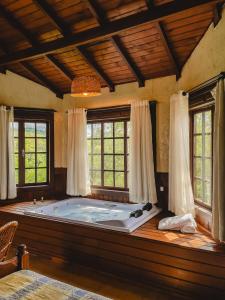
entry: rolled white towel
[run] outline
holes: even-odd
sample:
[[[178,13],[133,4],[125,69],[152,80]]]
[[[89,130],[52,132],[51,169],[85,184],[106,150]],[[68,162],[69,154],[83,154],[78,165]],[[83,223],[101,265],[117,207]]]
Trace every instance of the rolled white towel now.
[[[192,233],[196,232],[196,228],[197,226],[195,221],[192,215],[190,214],[180,215],[182,216],[169,217],[165,218],[160,221],[158,227],[159,230],[175,230],[180,231],[184,233]]]

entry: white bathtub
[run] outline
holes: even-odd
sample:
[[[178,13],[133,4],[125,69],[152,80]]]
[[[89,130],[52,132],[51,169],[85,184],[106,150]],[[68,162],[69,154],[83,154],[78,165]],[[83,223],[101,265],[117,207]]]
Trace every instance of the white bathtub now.
[[[69,198],[71,199],[56,202],[48,205],[43,205],[39,207],[36,205],[31,209],[26,210],[24,213],[27,215],[43,218],[52,219],[58,221],[63,221],[68,223],[88,225],[90,226],[120,231],[129,233],[131,232],[155,216],[162,210],[154,205],[150,211],[143,211],[143,215],[137,218],[133,217],[130,217],[130,213],[143,207],[143,204],[128,204],[83,198]]]

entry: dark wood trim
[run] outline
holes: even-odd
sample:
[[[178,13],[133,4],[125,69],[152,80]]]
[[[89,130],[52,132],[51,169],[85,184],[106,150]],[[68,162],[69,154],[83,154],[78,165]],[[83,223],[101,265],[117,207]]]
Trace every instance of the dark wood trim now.
[[[67,38],[63,37],[51,42],[47,42],[37,47],[33,47],[13,53],[6,55],[0,59],[0,67],[9,63],[27,60],[47,54],[51,53],[59,49],[61,49],[71,45],[78,46],[91,43],[91,42],[104,39],[114,35],[122,31],[142,24],[149,23],[153,23],[161,21],[169,16],[174,16],[178,13],[185,10],[206,5],[206,6],[212,3],[218,3],[222,0],[195,0],[183,1],[175,0],[175,1],[161,5],[157,7],[154,7],[150,10],[140,12],[117,20],[109,22],[107,25],[90,29],[71,35]]]
[[[156,174],[157,166],[157,131],[156,133],[157,127],[156,121],[157,115],[157,111],[156,113],[157,105],[157,101],[150,101],[149,104],[151,118],[152,130],[152,140],[153,150],[154,168]]]
[[[95,18],[99,25],[104,26],[107,22],[106,16],[102,9],[98,4],[96,0],[84,0],[84,1],[87,5],[92,14]]]
[[[173,65],[177,80],[180,78],[180,66],[179,66],[172,47],[163,25],[162,22],[158,22],[157,21],[156,26],[160,35],[161,40],[163,44],[169,58],[172,64]]]
[[[108,76],[102,69],[94,59],[92,55],[88,51],[88,50],[83,47],[79,46],[77,49],[81,55],[85,60],[91,67],[98,76],[106,83],[109,88],[110,92],[114,92],[115,90],[115,86],[114,84]]]
[[[57,29],[60,33],[64,36],[71,34],[71,32],[69,28],[59,17],[51,5],[49,5],[47,1],[43,0],[33,0],[33,1],[38,8],[43,12],[48,19]]]
[[[21,64],[26,70],[38,79],[43,85],[49,89],[54,93],[55,93],[57,98],[63,99],[63,95],[61,91],[51,82],[46,78],[38,71],[32,66],[27,62],[23,61]]]
[[[133,60],[126,50],[119,37],[117,36],[113,36],[111,39],[118,52],[120,53],[123,59],[135,77],[139,84],[139,87],[144,87],[145,85],[145,80],[143,76]]]

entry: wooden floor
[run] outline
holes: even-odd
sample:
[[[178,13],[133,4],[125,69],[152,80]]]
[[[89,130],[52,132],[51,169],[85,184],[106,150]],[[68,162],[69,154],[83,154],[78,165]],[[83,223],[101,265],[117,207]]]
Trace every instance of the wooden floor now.
[[[159,219],[166,216],[162,214],[152,219],[130,234],[85,226],[41,219],[24,215],[23,211],[34,204],[28,202],[0,207],[0,225],[8,221],[14,219],[19,221],[19,227],[15,239],[16,243],[26,243],[31,252],[48,258],[55,262],[59,262],[70,261],[76,264],[81,264],[128,279],[131,281],[140,283],[146,286],[151,285],[157,286],[174,295],[189,295],[193,299],[199,299],[203,297],[210,300],[214,296],[218,299],[225,299],[225,253],[224,249],[217,247],[211,237],[200,231],[195,234],[183,234],[176,232],[158,231],[157,226]]]

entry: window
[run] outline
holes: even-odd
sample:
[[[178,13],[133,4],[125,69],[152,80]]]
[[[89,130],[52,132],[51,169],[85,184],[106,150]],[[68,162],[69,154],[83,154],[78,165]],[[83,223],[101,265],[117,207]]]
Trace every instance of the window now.
[[[192,149],[193,157],[192,161],[193,187],[195,201],[199,204],[205,206],[209,208],[211,207],[212,189],[212,148],[213,116],[213,112],[212,108],[208,108],[201,111],[194,111],[192,116],[193,126],[193,138]]]
[[[45,119],[34,119],[36,115],[34,115],[33,118],[15,118],[14,127],[14,144],[15,160],[16,176],[16,180],[18,187],[40,185],[45,185],[49,184],[50,180],[50,140],[49,136],[50,132],[50,121]]]
[[[87,130],[89,161],[91,184],[92,186],[97,187],[115,189],[128,189],[127,175],[128,173],[127,167],[128,155],[128,144],[129,120],[117,120],[115,121],[106,121],[92,122],[87,125]]]

